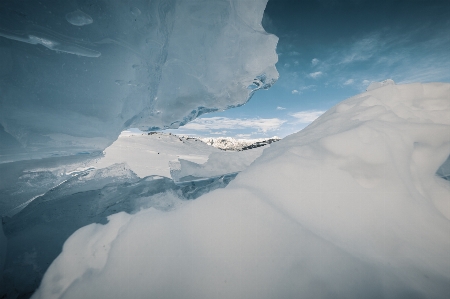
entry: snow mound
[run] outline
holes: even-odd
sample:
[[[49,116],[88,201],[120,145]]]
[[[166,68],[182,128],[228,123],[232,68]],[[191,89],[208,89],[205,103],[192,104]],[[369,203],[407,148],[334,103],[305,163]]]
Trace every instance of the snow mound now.
[[[348,298],[447,298],[450,291],[450,187],[449,182],[435,175],[450,153],[450,84],[425,84],[391,85],[361,94],[342,102],[324,114],[305,129],[274,144],[224,189],[214,191],[169,212],[147,209],[130,217],[122,214],[110,216],[108,225],[88,225],[74,233],[65,243],[62,254],[52,263],[33,298]]]
[[[0,283],[4,278],[5,284],[0,287],[2,299],[6,293],[6,298],[15,298],[24,296],[33,292],[37,289],[44,273],[52,261],[60,254],[64,243],[70,235],[82,227],[94,223],[106,223],[109,215],[121,212],[134,213],[151,207],[158,210],[167,211],[183,204],[187,200],[194,199],[215,189],[225,187],[237,174],[210,177],[199,180],[176,183],[171,179],[154,175],[140,179],[124,164],[116,164],[107,168],[99,169],[89,169],[79,173],[34,199],[14,216],[3,218],[3,227],[7,240],[3,235],[3,230],[0,230],[0,264],[1,276]],[[72,274],[77,275],[78,271]],[[8,249],[5,253],[6,245]]]
[[[178,162],[173,162],[170,164],[171,168],[170,172],[172,178],[176,181],[183,181],[195,179],[219,176],[233,173],[237,173],[245,169],[256,159],[262,154],[263,150],[262,148],[255,148],[257,149],[237,152],[222,152],[212,153],[206,162],[202,164],[195,163],[184,159],[178,159]]]
[[[94,2],[74,0],[61,1],[44,0],[31,2],[26,5],[16,1],[8,1],[2,4],[0,15],[0,88],[2,95],[0,110],[0,162],[34,159],[58,155],[64,156],[101,151],[111,144],[124,129],[134,127],[146,130],[157,128],[177,128],[204,113],[240,106],[249,100],[255,91],[268,88],[279,78],[275,66],[278,59],[275,49],[278,38],[264,31],[261,22],[267,0],[244,1],[238,0],[176,0],[153,0],[119,1],[99,0]]]
[[[170,177],[170,173],[169,162],[177,161],[179,158],[196,163],[204,163],[212,153],[220,152],[218,149],[211,147],[196,139],[188,138],[182,138],[172,134],[160,133],[148,133],[139,135],[121,135],[112,145],[105,149],[104,156],[91,165],[96,168],[105,168],[117,163],[126,163],[130,169],[142,178],[151,175],[157,175]]]

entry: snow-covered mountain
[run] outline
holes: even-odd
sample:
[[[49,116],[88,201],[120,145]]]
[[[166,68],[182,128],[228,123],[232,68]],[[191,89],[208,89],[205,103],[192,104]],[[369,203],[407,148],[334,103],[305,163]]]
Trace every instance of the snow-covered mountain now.
[[[198,138],[202,141],[207,144],[220,149],[223,150],[239,151],[246,150],[263,146],[270,144],[277,141],[281,140],[279,137],[275,136],[270,138],[248,139],[237,139],[230,137],[216,137]]]

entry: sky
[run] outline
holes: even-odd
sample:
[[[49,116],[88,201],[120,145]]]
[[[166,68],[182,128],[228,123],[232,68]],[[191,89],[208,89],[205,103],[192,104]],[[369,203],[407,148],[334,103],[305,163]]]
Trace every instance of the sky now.
[[[328,109],[345,99],[365,91],[370,83],[392,78],[397,84],[417,82],[450,82],[450,1],[445,0],[269,0],[262,23],[266,31],[279,36],[277,48],[279,60],[276,66],[280,75],[279,80],[267,91],[258,91],[246,105],[222,112],[206,114],[177,130],[168,130],[173,133],[207,137],[230,136],[240,138],[283,137],[301,130]]]

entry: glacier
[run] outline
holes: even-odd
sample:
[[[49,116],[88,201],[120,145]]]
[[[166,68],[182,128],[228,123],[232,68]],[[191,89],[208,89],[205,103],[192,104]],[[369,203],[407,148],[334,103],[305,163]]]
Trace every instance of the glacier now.
[[[124,129],[135,127],[145,130],[176,128],[204,113],[240,106],[248,101],[255,91],[268,88],[279,78],[275,65],[278,59],[275,49],[278,38],[264,31],[261,22],[267,0],[244,1],[236,0],[135,0],[131,1],[85,0],[54,1],[46,0],[30,3],[22,1],[2,0],[0,15],[0,75],[1,104],[0,115],[0,163],[71,155],[100,153],[113,142]]]
[[[0,6],[0,223],[0,298],[245,298],[447,298],[450,291],[450,84],[438,83],[397,85],[391,80],[371,84],[366,92],[339,103],[303,130],[269,146],[241,152],[224,152],[200,142],[167,134],[145,134],[137,136],[118,136],[122,130],[133,127],[146,131],[178,127],[207,112],[242,106],[257,90],[269,88],[279,77],[275,66],[277,37],[264,31],[260,23],[267,0],[146,0],[116,1],[98,0],[38,1],[34,2],[5,0]]]
[[[124,212],[108,216],[106,224],[90,224],[78,230],[67,239],[60,254],[50,266],[33,298],[212,298],[429,298],[447,298],[450,291],[450,183],[435,172],[445,170],[450,152],[450,83],[415,83],[402,85],[388,84],[357,95],[336,105],[303,130],[273,144],[225,188],[216,190],[168,211],[163,211],[151,207],[130,215]]]

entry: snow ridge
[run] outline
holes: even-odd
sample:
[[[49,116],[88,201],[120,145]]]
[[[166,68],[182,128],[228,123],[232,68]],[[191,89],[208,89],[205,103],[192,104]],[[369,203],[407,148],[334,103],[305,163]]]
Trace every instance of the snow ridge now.
[[[277,141],[281,140],[279,137],[275,136],[270,138],[248,139],[237,139],[230,137],[222,137],[214,138],[210,137],[204,138],[198,138],[202,141],[207,144],[220,149],[223,150],[241,151],[259,147],[267,145]]]

